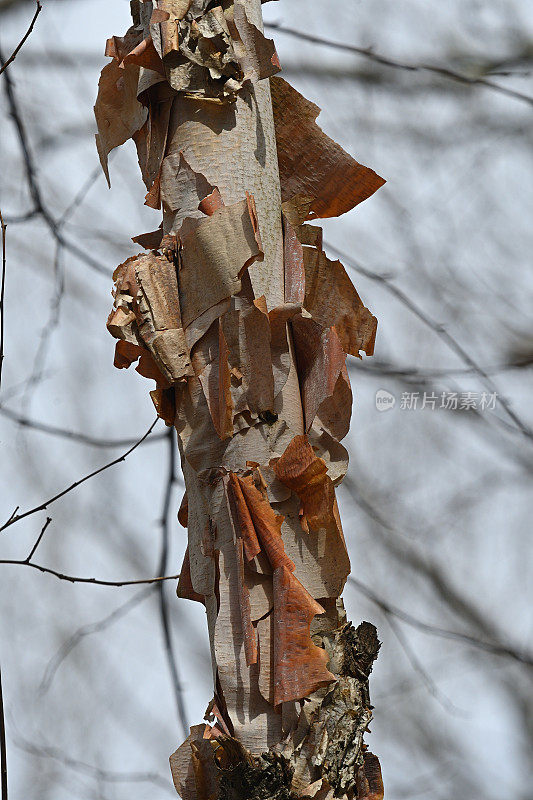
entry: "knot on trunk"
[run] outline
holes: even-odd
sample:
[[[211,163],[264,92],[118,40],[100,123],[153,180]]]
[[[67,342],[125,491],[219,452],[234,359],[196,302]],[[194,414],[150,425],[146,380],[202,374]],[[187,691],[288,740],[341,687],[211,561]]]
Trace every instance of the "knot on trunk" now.
[[[242,761],[228,768],[222,769],[220,775],[220,787],[219,800],[283,800],[293,800],[294,796],[291,791],[291,787],[294,770],[283,756],[276,753],[265,753],[253,759],[253,763]]]

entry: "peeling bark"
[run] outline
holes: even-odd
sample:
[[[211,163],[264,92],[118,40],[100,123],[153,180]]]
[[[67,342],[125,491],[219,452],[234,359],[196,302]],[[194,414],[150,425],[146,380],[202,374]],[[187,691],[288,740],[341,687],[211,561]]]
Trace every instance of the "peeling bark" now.
[[[274,46],[262,33],[261,0],[131,0],[133,24],[125,36],[108,39],[106,53],[112,60],[102,72],[95,109],[98,126],[97,145],[107,177],[107,153],[130,137],[135,140],[149,205],[163,209],[160,229],[133,237],[146,250],[115,269],[114,305],[107,328],[118,339],[114,364],[123,369],[138,361],[137,371],[157,384],[151,395],[159,416],[176,428],[187,491],[178,516],[189,533],[177,595],[205,604],[212,656],[214,695],[205,719],[170,758],[174,783],[183,800],[287,800],[298,797],[378,799],[384,797],[378,762],[362,741],[372,715],[367,679],[379,647],[375,630],[368,622],[355,629],[346,622],[340,598],[350,567],[334,492],[347,470],[347,453],[341,442],[348,430],[352,401],[345,356],[372,355],[377,321],[363,304],[340,262],[329,261],[322,249],[322,231],[305,220],[342,214],[375,192],[385,182],[371,170],[357,163],[315,124],[319,109],[274,74],[280,69]]]

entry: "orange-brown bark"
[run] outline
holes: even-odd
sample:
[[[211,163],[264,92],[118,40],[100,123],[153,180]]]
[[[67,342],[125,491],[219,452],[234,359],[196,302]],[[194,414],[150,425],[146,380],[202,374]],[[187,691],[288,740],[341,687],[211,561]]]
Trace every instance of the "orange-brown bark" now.
[[[376,765],[361,742],[371,716],[365,687],[369,669],[346,667],[358,658],[359,639],[367,629],[352,631],[345,620],[340,597],[350,566],[333,489],[347,472],[347,454],[341,442],[348,430],[352,398],[345,357],[373,353],[377,321],[364,305],[340,262],[331,262],[323,252],[321,230],[305,220],[342,214],[373,194],[385,181],[337,146],[315,123],[320,109],[275,75],[280,69],[274,46],[261,32],[261,0],[133,0],[134,23],[125,36],[108,39],[106,54],[112,59],[102,72],[96,106],[98,150],[106,176],[108,152],[131,137],[135,141],[149,206],[163,209],[160,229],[133,237],[147,251],[125,261],[115,272],[114,306],[107,327],[118,340],[114,364],[123,369],[138,361],[137,371],[156,382],[151,395],[159,416],[177,431],[187,494],[178,518],[189,530],[178,595],[205,603],[211,646],[215,696],[203,726],[197,726],[171,759],[175,785],[184,800],[230,800],[228,771],[242,782],[241,797],[251,797],[263,780],[280,782],[291,797],[342,797],[377,800],[380,791]],[[350,739],[350,768],[332,767],[343,736]],[[380,645],[370,636],[373,659]]]

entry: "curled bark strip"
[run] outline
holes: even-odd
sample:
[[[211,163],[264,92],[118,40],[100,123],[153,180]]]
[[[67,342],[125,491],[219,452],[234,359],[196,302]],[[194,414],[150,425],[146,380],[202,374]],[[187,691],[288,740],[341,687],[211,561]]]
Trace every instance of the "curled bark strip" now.
[[[195,779],[198,800],[215,800],[219,795],[219,775],[214,763],[213,750],[213,741],[204,734],[203,738],[199,740],[191,742],[191,755]]]
[[[172,384],[193,375],[189,352],[181,322],[178,288],[175,265],[166,257],[152,252],[130,258],[115,271],[115,306],[108,320],[108,330],[116,337],[134,345],[143,345],[151,354],[166,382]]]
[[[309,217],[331,217],[341,215],[371,195],[386,182],[372,170],[358,163],[323,132],[315,122],[320,110],[316,105],[305,98],[281,77],[272,77],[271,86],[282,195],[282,200],[286,201],[298,194],[314,198],[309,213]]]
[[[312,319],[304,317],[296,317],[292,323],[301,392],[305,418],[305,429],[308,433],[315,422],[339,442],[347,434],[350,422],[352,399],[350,385],[345,363],[345,354],[334,328],[323,329]]]
[[[311,597],[307,591],[291,572],[282,564],[274,570],[274,705],[308,696],[319,688],[335,680],[335,676],[327,670],[328,656],[325,650],[315,645],[310,638],[310,630],[311,622],[315,616],[324,613],[324,609]]]
[[[187,599],[199,602],[205,605],[205,600],[204,596],[195,591],[192,583],[190,563],[189,547],[187,546],[184,556],[177,588],[177,596],[183,599]]]
[[[268,558],[273,570],[282,565],[292,572],[295,568],[294,562],[286,556],[281,535],[282,516],[276,514],[269,503],[255,486],[251,476],[241,478],[237,476],[237,480],[240,486],[258,538]]]
[[[244,644],[246,663],[248,667],[257,663],[258,654],[256,633],[252,624],[252,620],[250,602],[250,594],[246,584],[244,565],[243,538],[237,538],[236,543],[236,552],[239,580],[238,593]]]
[[[179,522],[184,528],[188,528],[188,496],[186,490],[183,495],[177,516]]]
[[[299,194],[297,194],[282,203],[282,216],[290,222],[292,226],[299,229],[302,224],[309,218],[314,198]]]
[[[237,0],[234,5],[234,23],[245,50],[244,57],[240,59],[245,75],[253,70],[259,80],[276,74],[281,68],[273,40],[267,39],[264,35],[249,19],[244,5]]]
[[[368,355],[373,355],[377,325],[377,320],[363,304],[344,267],[339,261],[330,261],[321,250],[308,247],[303,247],[305,271],[305,292],[304,307],[310,313],[314,320],[324,327],[335,327],[345,353],[361,358],[360,351],[364,351]]]
[[[294,227],[285,215],[283,219],[284,243],[284,274],[285,282],[284,289],[286,302],[303,304],[305,296],[305,271],[303,249],[302,245]]]
[[[122,65],[133,64],[159,73],[164,76],[165,74],[163,63],[155,48],[151,37],[147,37],[137,45],[123,58]]]
[[[217,431],[222,439],[232,435],[233,431],[233,403],[231,395],[231,375],[228,360],[229,352],[223,329],[222,318],[219,318],[218,324],[219,340],[219,361],[218,376],[219,398],[219,429]]]
[[[209,704],[204,719],[210,723],[214,722],[213,728],[209,729],[206,727],[204,734],[204,738],[209,738],[213,735],[216,737],[221,734],[226,736],[231,737],[232,733],[226,722],[227,710],[223,712],[218,705],[222,705],[216,693],[213,699]]]
[[[384,796],[384,790],[380,764],[378,759],[373,753],[366,751],[363,755],[363,765],[359,769],[357,775],[357,794],[358,800],[383,800]]]
[[[142,33],[136,25],[131,26],[123,37],[117,36],[113,36],[107,39],[105,50],[105,56],[113,58],[120,67],[123,63],[124,58],[142,42]]]
[[[168,388],[168,382],[159,369],[152,356],[149,351],[142,347],[123,340],[117,342],[115,350],[114,366],[120,369],[129,368],[135,361],[139,360],[136,371],[142,376],[156,381],[158,387]]]
[[[144,125],[147,117],[147,109],[137,100],[137,90],[139,71],[139,67],[132,65],[127,65],[121,68],[115,59],[103,68],[100,78],[97,98],[94,109],[98,130],[96,137],[96,142],[101,164],[109,186],[110,182],[108,167],[108,156],[111,150],[127,141]]]
[[[132,237],[132,241],[147,250],[159,250],[164,234],[161,226],[155,231],[149,232]]]
[[[145,196],[145,205],[154,209],[161,209],[161,198],[160,175],[159,171]]]
[[[248,541],[254,537],[249,532],[251,520],[257,541],[260,541],[273,569],[274,621],[274,704],[302,698],[335,678],[326,668],[328,658],[326,652],[312,643],[310,636],[310,627],[313,617],[325,611],[311,596],[298,580],[292,575],[295,565],[286,555],[281,537],[281,525],[283,518],[276,515],[268,502],[254,484],[251,476],[241,478],[232,474],[229,482],[238,520],[244,522],[243,535]],[[246,645],[248,622],[240,606],[243,617],[243,633],[245,645],[249,647],[256,663],[257,651],[255,641]],[[256,554],[257,545],[249,552]],[[246,510],[242,505],[244,499]],[[247,602],[244,596],[242,603]]]
[[[288,324],[301,310],[301,304],[288,302],[281,306],[277,306],[269,312],[271,355],[273,382],[273,393],[275,399],[281,393],[287,382],[293,358],[289,342]]]
[[[222,323],[222,316],[214,321],[193,352],[192,361],[195,372],[200,381],[215,431],[221,440],[225,440],[233,435],[233,425],[234,405],[231,390],[231,375],[229,361],[229,351]]]
[[[183,743],[169,758],[171,771],[175,788],[183,800],[201,800],[197,792],[196,775],[191,755],[192,745],[197,743],[203,740],[205,728],[205,723],[191,727],[189,736]]]
[[[161,184],[160,177],[161,167],[166,148],[170,113],[172,102],[172,93],[166,85],[162,83],[157,85],[143,97],[143,104],[147,106],[148,113],[146,121],[142,127],[132,137],[136,145],[138,160],[142,178],[148,190],[152,188],[155,180],[159,177],[159,195],[161,191]],[[157,249],[157,247],[148,249]]]
[[[173,387],[165,388],[159,387],[154,390],[150,391],[150,395],[155,407],[157,415],[164,421],[167,426],[173,426],[175,422],[176,411],[175,396],[175,390]]]
[[[229,206],[223,206],[211,216],[198,221],[192,220],[182,228],[180,258],[179,286],[183,322],[186,327],[211,307],[239,292],[241,288],[241,277],[245,269],[263,256],[252,202],[248,199]]]
[[[261,298],[251,302],[243,297],[233,304],[232,310],[224,315],[222,322],[228,345],[228,356],[232,378],[231,389],[234,402],[234,414],[249,411],[255,418],[261,414],[273,411],[274,401],[274,381],[271,360],[271,333],[268,315],[261,309]]]
[[[327,473],[327,468],[325,462],[316,456],[306,436],[295,436],[279,460],[273,462],[273,468],[278,479],[296,493],[302,502],[301,520],[304,530],[332,529],[337,530],[337,525],[334,514],[335,493],[333,484]]]
[[[261,549],[254,526],[243,495],[240,483],[237,476],[233,473],[229,473],[227,488],[232,514],[237,525],[237,529],[240,533],[243,540],[244,552],[248,561],[252,561],[261,551]]]
[[[200,201],[198,208],[202,213],[208,216],[211,216],[224,205],[221,195],[217,187],[215,187],[210,194],[209,194]]]

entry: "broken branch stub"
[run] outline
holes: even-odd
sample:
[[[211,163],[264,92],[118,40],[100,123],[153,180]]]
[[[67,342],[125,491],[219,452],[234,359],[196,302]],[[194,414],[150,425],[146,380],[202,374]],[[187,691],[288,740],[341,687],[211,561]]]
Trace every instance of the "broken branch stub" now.
[[[138,373],[156,382],[150,393],[159,415],[176,430],[187,491],[178,518],[189,531],[177,595],[205,604],[211,645],[214,691],[205,719],[170,758],[174,783],[183,800],[291,800],[297,797],[378,800],[384,796],[377,758],[368,752],[362,739],[372,715],[367,678],[379,646],[374,627],[364,622],[356,631],[347,623],[340,598],[350,567],[334,491],[347,470],[347,453],[340,441],[348,431],[352,399],[345,356],[372,355],[377,322],[362,302],[340,262],[331,262],[323,252],[321,230],[305,220],[343,214],[376,191],[385,181],[358,163],[316,125],[319,109],[275,74],[280,68],[273,43],[262,35],[261,0],[132,0],[133,24],[125,36],[108,39],[106,54],[112,59],[102,72],[95,108],[98,150],[106,176],[108,152],[133,137],[150,207],[163,208],[160,229],[133,237],[144,250],[115,269],[114,304],[107,327],[116,340],[115,366],[125,369],[136,361]]]

